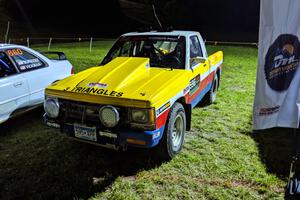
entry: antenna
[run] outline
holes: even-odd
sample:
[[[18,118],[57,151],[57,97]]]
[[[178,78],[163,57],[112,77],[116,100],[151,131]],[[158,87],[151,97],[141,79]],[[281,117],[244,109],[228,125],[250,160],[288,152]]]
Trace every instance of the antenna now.
[[[154,0],[152,6],[154,16],[158,23],[161,29],[163,29],[162,25],[156,13],[155,4],[155,0]]]

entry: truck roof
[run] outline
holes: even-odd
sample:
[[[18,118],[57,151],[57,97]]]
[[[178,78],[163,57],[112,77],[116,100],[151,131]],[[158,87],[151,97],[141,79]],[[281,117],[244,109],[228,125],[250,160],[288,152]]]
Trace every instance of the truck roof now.
[[[132,32],[121,35],[124,36],[131,36],[148,35],[162,35],[179,36],[184,36],[186,37],[190,35],[199,34],[199,32],[193,31],[185,31],[179,30],[176,30],[172,31],[168,31],[164,32],[158,31],[140,32]]]

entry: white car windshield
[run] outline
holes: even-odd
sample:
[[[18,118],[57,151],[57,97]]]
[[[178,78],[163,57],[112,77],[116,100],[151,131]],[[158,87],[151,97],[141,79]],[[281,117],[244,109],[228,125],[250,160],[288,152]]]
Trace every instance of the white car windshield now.
[[[185,38],[177,36],[126,36],[120,38],[114,45],[102,62],[102,65],[106,64],[116,57],[143,57],[150,58],[150,67],[161,67],[166,68],[185,69]]]

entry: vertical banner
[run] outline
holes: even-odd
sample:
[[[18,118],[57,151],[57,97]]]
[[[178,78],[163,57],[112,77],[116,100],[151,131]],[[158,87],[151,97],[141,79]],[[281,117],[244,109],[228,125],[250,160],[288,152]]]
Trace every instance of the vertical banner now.
[[[259,60],[257,72],[256,92],[255,97],[253,113],[253,127],[255,130],[276,127],[284,127],[297,128],[299,124],[300,90],[300,67],[299,63],[300,57],[300,0],[261,0],[259,42],[258,58]]]

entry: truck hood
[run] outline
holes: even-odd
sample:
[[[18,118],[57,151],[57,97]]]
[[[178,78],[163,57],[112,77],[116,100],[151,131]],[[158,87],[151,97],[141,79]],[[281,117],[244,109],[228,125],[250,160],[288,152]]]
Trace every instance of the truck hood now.
[[[163,68],[150,68],[149,58],[123,57],[118,57],[107,64],[102,66],[93,67],[56,83],[50,86],[46,89],[46,93],[50,94],[54,92],[58,96],[63,93],[64,97],[76,94],[92,95],[100,97],[108,97],[116,99],[132,99],[142,101],[146,101],[151,104],[160,99],[166,99],[169,95],[162,95],[167,89],[169,93],[177,93],[184,88],[179,87],[180,85],[187,86],[189,81],[187,79],[185,84],[176,84],[175,82],[180,80],[179,78],[185,73],[189,73],[184,70]],[[99,103],[100,98],[94,103]]]

